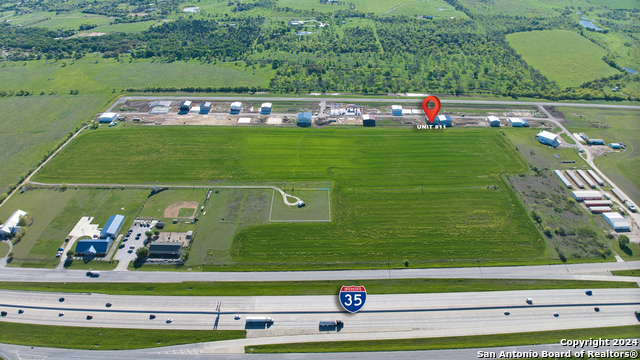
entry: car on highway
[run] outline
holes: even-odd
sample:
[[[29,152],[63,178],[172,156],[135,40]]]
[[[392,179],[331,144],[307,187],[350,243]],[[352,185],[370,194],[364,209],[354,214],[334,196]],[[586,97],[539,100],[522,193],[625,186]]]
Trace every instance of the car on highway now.
[[[104,305],[107,307],[111,307],[112,305],[112,303],[108,302]]]
[[[92,315],[88,315],[87,314],[86,319],[89,320],[93,319],[93,316]]]
[[[593,296],[591,295],[593,294],[591,290],[587,290],[586,292],[585,290],[585,294],[589,296]]]
[[[594,311],[597,312],[601,311],[600,310],[600,308],[598,307],[594,307]]]
[[[24,310],[20,309],[18,310],[18,314],[20,314],[24,313]]]
[[[172,319],[170,318],[169,317],[166,321],[166,323],[172,323]]]
[[[558,312],[554,312],[553,315],[554,317],[558,317],[559,315],[559,313]]]
[[[504,315],[508,315],[506,316],[510,315],[510,311],[504,311]]]
[[[65,298],[63,297],[61,297],[57,300],[60,302],[64,302],[65,300]]]
[[[7,311],[1,311],[0,314],[0,316],[7,316]]]
[[[91,270],[86,272],[86,276],[93,277],[99,277],[100,275],[100,271],[93,271]]]
[[[156,317],[156,315],[154,314],[150,314],[149,317],[149,319],[155,319]]]
[[[58,316],[60,316],[58,317],[64,316],[65,313],[63,312],[59,312]]]
[[[234,318],[236,320],[240,320],[241,318],[241,316],[239,315],[235,315]]]

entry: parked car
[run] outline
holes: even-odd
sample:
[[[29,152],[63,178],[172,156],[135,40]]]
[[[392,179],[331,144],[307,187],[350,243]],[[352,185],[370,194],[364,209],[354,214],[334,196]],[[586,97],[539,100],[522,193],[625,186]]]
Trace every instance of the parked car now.
[[[125,247],[125,244],[122,244],[118,247],[121,249]]]
[[[135,249],[135,247],[136,246],[132,245],[128,248],[131,249]]]
[[[56,258],[60,258],[62,254],[62,252],[58,251],[56,254]]]

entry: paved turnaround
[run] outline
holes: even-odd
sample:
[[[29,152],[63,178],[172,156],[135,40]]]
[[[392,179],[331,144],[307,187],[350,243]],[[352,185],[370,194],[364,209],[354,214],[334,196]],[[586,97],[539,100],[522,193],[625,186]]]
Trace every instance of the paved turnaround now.
[[[315,271],[248,272],[207,272],[135,271],[101,271],[99,277],[88,277],[85,270],[18,268],[5,267],[0,269],[0,281],[21,282],[130,282],[137,283],[154,282],[213,281],[304,281],[327,280],[399,279],[410,278],[466,278],[489,279],[543,279],[617,281],[640,282],[640,277],[620,276],[612,276],[610,271],[621,270],[640,269],[640,260],[631,262],[614,262],[526,266],[484,267],[404,269]]]

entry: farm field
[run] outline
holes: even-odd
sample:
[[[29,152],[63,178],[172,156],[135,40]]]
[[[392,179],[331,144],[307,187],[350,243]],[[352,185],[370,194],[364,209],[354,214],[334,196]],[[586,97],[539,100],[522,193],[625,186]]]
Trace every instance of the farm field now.
[[[502,180],[499,174],[524,172],[526,164],[500,132],[477,129],[454,129],[437,132],[418,132],[405,129],[324,129],[320,131],[295,128],[203,128],[196,132],[191,128],[126,128],[94,131],[80,136],[39,173],[36,180],[45,182],[182,183],[204,182],[277,184],[315,180],[332,180],[333,184],[331,201],[332,223],[283,223],[260,225],[260,216],[256,216],[257,225],[238,230],[230,250],[233,268],[323,268],[378,267],[401,263],[406,259],[417,266],[444,263],[512,263],[546,261],[544,243],[514,194]],[[73,170],[78,163],[101,163],[94,172],[78,173]],[[108,157],[115,146],[119,153],[133,154],[125,158]],[[202,241],[203,231],[199,231],[194,246]],[[206,207],[208,217],[215,201]]]
[[[0,98],[0,106],[3,110],[0,114],[0,153],[4,155],[0,157],[0,194],[6,193],[12,185],[17,183],[21,175],[26,173],[37,165],[48,151],[52,151],[63,139],[68,133],[93,116],[106,99],[104,95],[95,95],[57,96],[47,95],[35,97],[17,97]],[[3,80],[0,89],[6,85],[5,78],[0,75]]]
[[[589,0],[589,2],[595,4],[611,8],[612,9],[640,9],[640,0]]]
[[[513,48],[531,65],[538,70],[550,80],[556,82],[560,88],[579,85],[586,81],[620,73],[619,71],[609,66],[601,59],[607,52],[583,37],[571,31],[563,30],[546,30],[517,33],[507,35],[506,39]]]
[[[109,190],[97,189],[77,189],[69,188],[65,191],[50,189],[35,189],[29,190],[22,194],[17,194],[8,200],[0,209],[0,218],[5,219],[18,209],[26,211],[29,219],[26,234],[19,243],[13,246],[14,258],[9,266],[36,267],[54,267],[60,262],[55,256],[56,249],[63,245],[65,238],[82,216],[89,216],[94,217],[92,224],[104,225],[109,217],[114,214],[120,214],[125,215],[125,223],[122,229],[127,229],[131,225],[149,191],[143,189],[129,190],[113,189]]]
[[[466,14],[457,10],[443,0],[424,0],[415,2],[409,1],[403,3],[405,4],[395,8],[393,8],[383,13],[386,16],[397,16],[401,15],[410,16],[422,15],[427,16],[432,16],[435,18],[449,17],[464,18],[468,18]]]
[[[595,158],[595,164],[636,203],[640,203],[640,111],[636,110],[610,109],[590,109],[566,107],[557,107],[566,117],[565,127],[572,132],[583,132],[592,138],[601,138],[608,144],[614,142],[622,142],[627,145],[626,149],[612,150],[606,156],[602,155]]]

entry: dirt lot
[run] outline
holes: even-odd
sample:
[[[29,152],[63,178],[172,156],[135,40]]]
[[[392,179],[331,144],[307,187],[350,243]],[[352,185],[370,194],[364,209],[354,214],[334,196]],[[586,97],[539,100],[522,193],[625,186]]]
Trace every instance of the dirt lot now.
[[[151,243],[156,242],[181,242],[183,248],[188,246],[190,239],[187,239],[187,232],[161,232],[156,239],[155,236]]]
[[[194,201],[183,201],[181,202],[177,202],[172,204],[165,209],[164,214],[164,218],[179,218],[180,210],[181,209],[185,208],[189,209],[193,209],[193,215],[185,218],[190,218],[194,216],[199,204],[198,202]],[[184,218],[186,217],[181,217]]]

